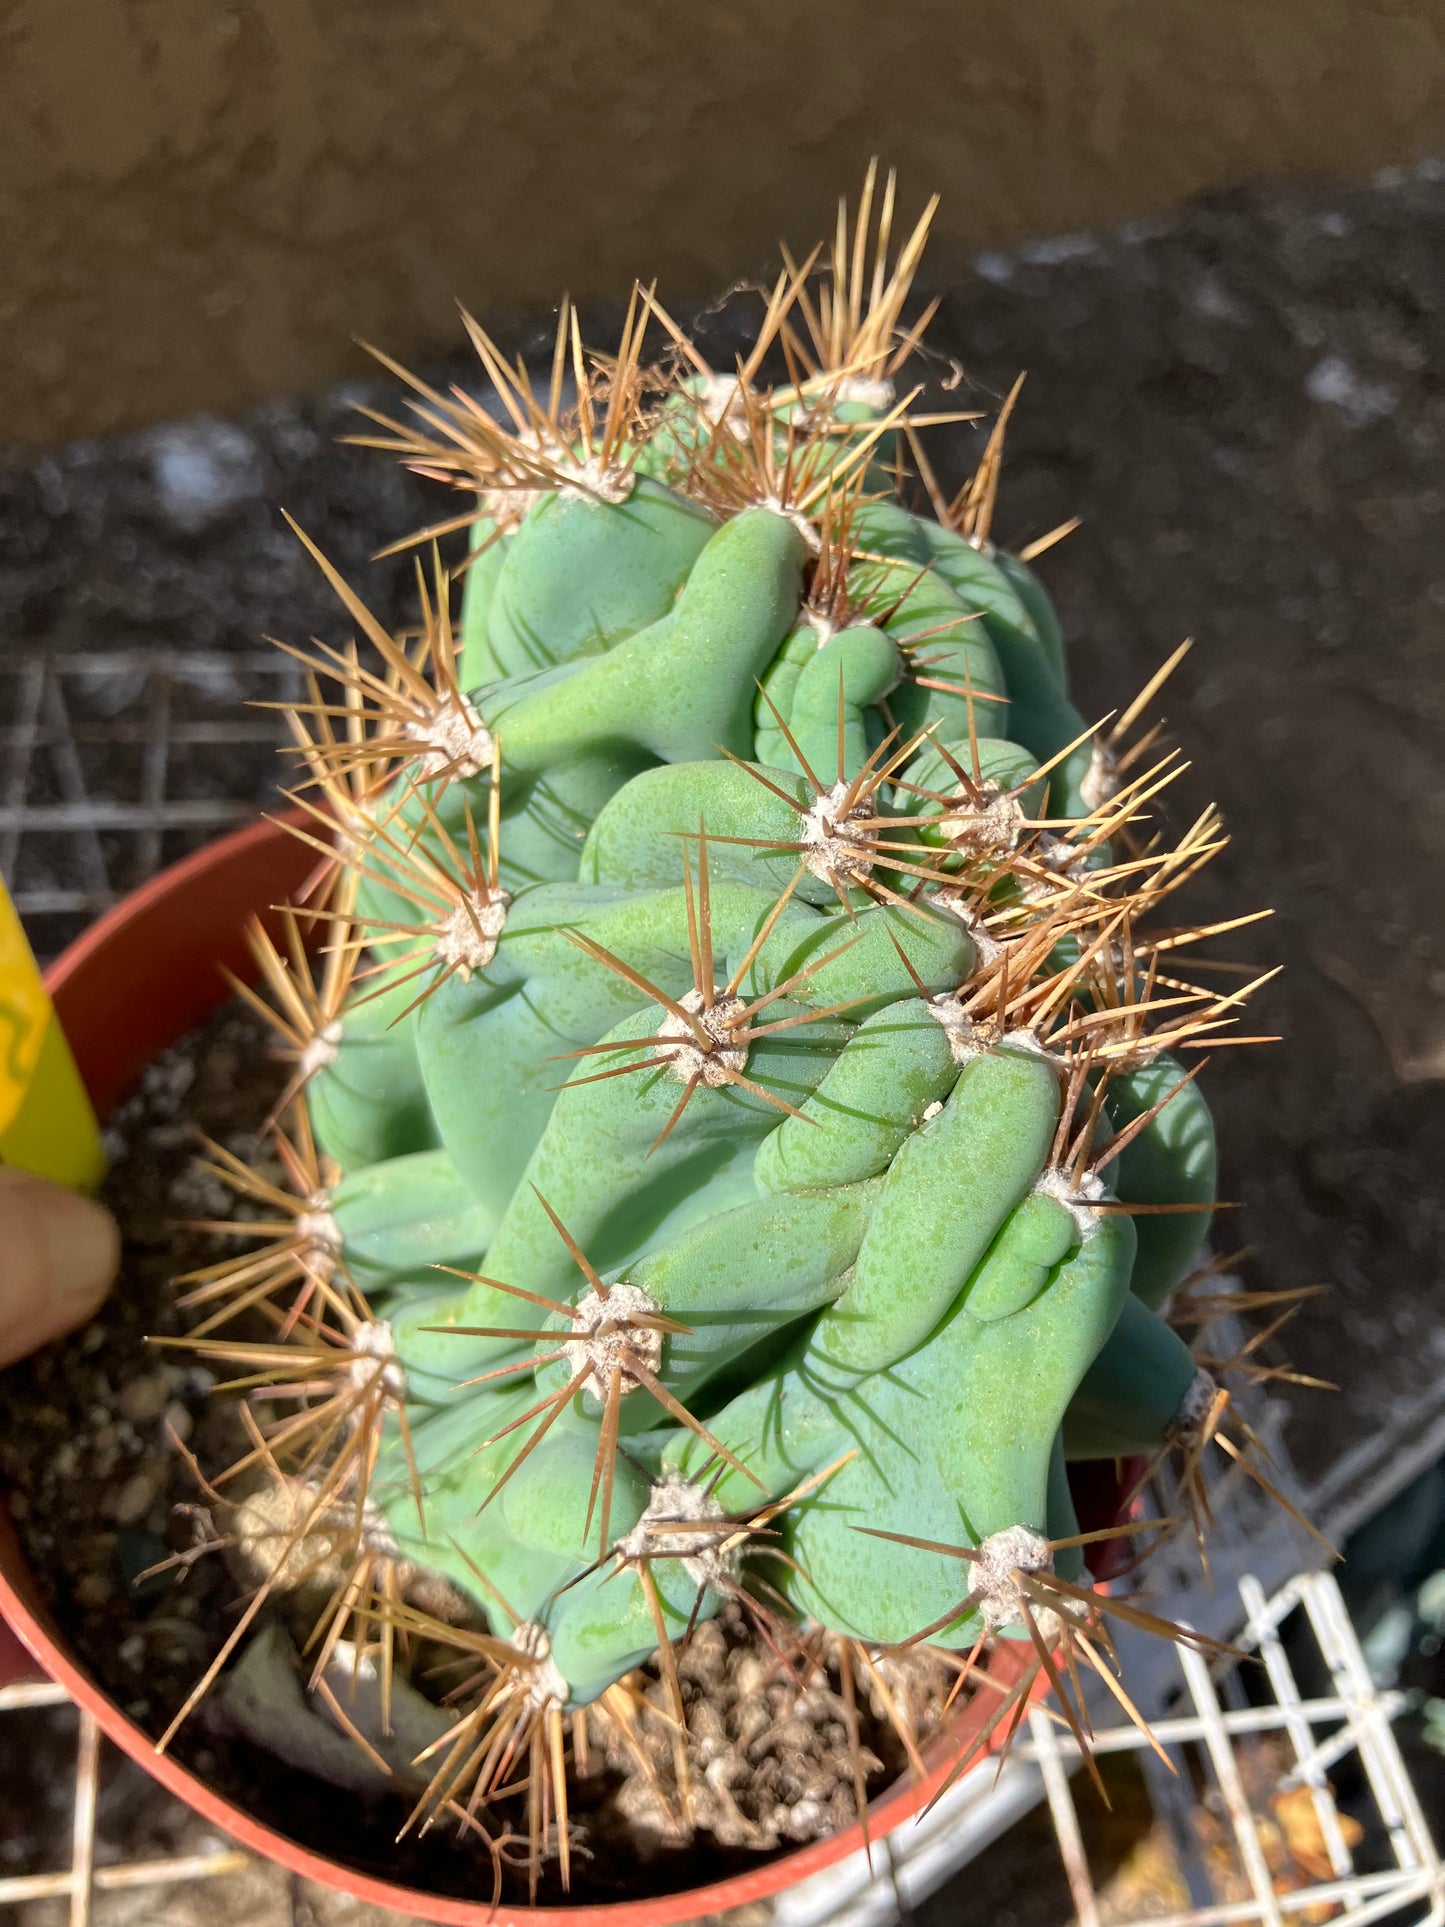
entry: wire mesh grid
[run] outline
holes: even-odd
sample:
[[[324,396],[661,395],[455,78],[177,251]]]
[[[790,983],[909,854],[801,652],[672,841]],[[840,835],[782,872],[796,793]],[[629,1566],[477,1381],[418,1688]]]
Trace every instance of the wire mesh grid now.
[[[0,1907],[16,1908],[28,1902],[56,1899],[68,1901],[68,1927],[91,1927],[97,1894],[151,1890],[214,1879],[239,1872],[247,1865],[247,1854],[230,1847],[194,1854],[96,1865],[97,1814],[103,1740],[98,1725],[88,1713],[74,1708],[77,1724],[69,1866],[59,1870],[0,1878]],[[70,1704],[63,1688],[48,1681],[16,1683],[0,1690],[0,1716],[45,1708],[63,1708]]]
[[[1233,1852],[1232,1881],[1207,1868],[1188,1828],[1175,1828],[1192,1905],[1172,1914],[1149,1913],[1151,1927],[1225,1927],[1226,1922],[1282,1927],[1290,1920],[1327,1918],[1344,1927],[1409,1917],[1420,1927],[1438,1927],[1445,1918],[1445,1873],[1389,1723],[1406,1705],[1403,1694],[1376,1692],[1337,1583],[1329,1573],[1301,1575],[1270,1598],[1253,1575],[1244,1575],[1238,1591],[1247,1616],[1238,1646],[1259,1656],[1273,1699],[1251,1705],[1238,1669],[1218,1680],[1201,1653],[1182,1645],[1177,1653],[1192,1710],[1155,1722],[1155,1736],[1184,1783],[1204,1781],[1195,1803],[1223,1808]],[[1039,1763],[1080,1927],[1101,1927],[1101,1910],[1082,1844],[1067,1763],[1078,1747],[1058,1731],[1049,1713],[1032,1713],[1030,1752]],[[1263,1818],[1299,1793],[1307,1800],[1317,1836],[1321,1878],[1281,1874],[1278,1818]],[[1329,1774],[1357,1765],[1373,1807],[1374,1832],[1387,1840],[1390,1864],[1374,1868],[1358,1864],[1355,1848],[1367,1829],[1341,1812]],[[1329,1690],[1306,1698],[1281,1629],[1302,1615],[1314,1661],[1328,1674]],[[1278,1772],[1266,1768],[1264,1788],[1247,1786],[1243,1755],[1272,1735],[1284,1741],[1292,1758]],[[1127,1726],[1097,1736],[1096,1751],[1141,1750],[1149,1743],[1137,1729]],[[1220,1899],[1218,1889],[1241,1879],[1248,1892]],[[1143,1927],[1144,1915],[1126,1920],[1114,1915],[1112,1927]]]
[[[1137,1912],[1099,1891],[1076,1798],[1081,1751],[1056,1714],[1036,1708],[1004,1768],[964,1778],[918,1826],[904,1828],[874,1849],[872,1869],[862,1854],[781,1899],[772,1927],[884,1927],[911,1914],[959,1864],[990,1845],[1041,1797],[1046,1801],[1078,1927],[1286,1927],[1299,1920],[1355,1927],[1381,1922],[1438,1927],[1445,1921],[1445,1871],[1390,1725],[1407,1704],[1404,1694],[1376,1690],[1337,1583],[1328,1572],[1297,1576],[1272,1593],[1246,1573],[1231,1597],[1244,1625],[1234,1643],[1262,1665],[1212,1664],[1189,1647],[1170,1648],[1174,1691],[1150,1724],[1159,1749],[1108,1700],[1094,1697],[1092,1750],[1097,1760],[1130,1755],[1143,1768],[1153,1810],[1167,1828],[1172,1864],[1169,1881]],[[1336,1790],[1344,1779],[1351,1784],[1347,1807]]]
[[[281,767],[274,753],[284,736],[277,714],[259,705],[296,694],[300,669],[281,650],[215,651],[125,648],[97,651],[17,653],[0,664],[0,741],[4,773],[0,788],[0,868],[39,954],[52,955],[86,922],[170,861],[254,813],[271,796]]]

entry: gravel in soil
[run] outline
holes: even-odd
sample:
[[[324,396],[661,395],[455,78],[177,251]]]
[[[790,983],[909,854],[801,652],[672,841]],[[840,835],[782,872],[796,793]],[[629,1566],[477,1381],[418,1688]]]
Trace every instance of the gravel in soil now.
[[[103,1194],[124,1232],[122,1275],[102,1314],[84,1331],[0,1376],[0,1463],[18,1532],[60,1626],[102,1686],[143,1730],[159,1736],[218,1652],[233,1626],[239,1587],[225,1560],[207,1552],[176,1564],[172,1557],[204,1546],[211,1531],[190,1460],[214,1477],[247,1449],[233,1400],[212,1394],[216,1375],[179,1350],[151,1342],[183,1334],[174,1278],[218,1256],[217,1236],[189,1228],[187,1220],[243,1216],[229,1190],[197,1164],[198,1132],[264,1169],[268,1153],[256,1134],[283,1082],[256,1017],[232,1004],[157,1062],[106,1127],[112,1164]],[[573,1900],[699,1885],[852,1823],[855,1774],[843,1701],[826,1674],[795,1678],[737,1606],[697,1628],[678,1665],[688,1722],[687,1765],[693,1826],[683,1829],[674,1749],[661,1682],[639,1674],[638,1733],[645,1769],[609,1725],[589,1716],[589,1773],[573,1779]],[[174,1754],[249,1812],[323,1852],[384,1877],[446,1892],[491,1893],[491,1862],[444,1831],[393,1843],[407,1809],[390,1796],[345,1795],[260,1753],[229,1730],[214,1701],[204,1701],[174,1741]],[[905,1747],[889,1725],[883,1690],[864,1677],[858,1694],[865,1769],[874,1792],[907,1768]],[[888,1688],[913,1711],[920,1739],[931,1729],[951,1676],[921,1655]],[[506,1859],[508,1888],[525,1895],[525,1847]],[[0,1753],[23,1742],[18,1728],[0,1722]],[[10,1859],[26,1860],[18,1814]],[[68,1775],[50,1766],[46,1783],[63,1789]],[[556,1886],[549,1866],[541,1896]]]

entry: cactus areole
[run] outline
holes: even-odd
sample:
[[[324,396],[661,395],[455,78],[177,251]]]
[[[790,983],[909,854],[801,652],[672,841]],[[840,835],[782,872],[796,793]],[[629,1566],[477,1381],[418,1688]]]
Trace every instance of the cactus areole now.
[[[870,181],[854,229],[778,278],[748,354],[718,371],[641,289],[613,354],[590,354],[564,308],[553,369],[535,385],[475,327],[488,400],[411,385],[410,414],[378,416],[370,440],[455,492],[446,528],[471,530],[464,566],[449,575],[427,535],[414,625],[391,636],[313,547],[355,625],[353,639],[304,651],[310,694],[291,717],[315,878],[279,943],[257,934],[265,1004],[294,1069],[275,1130],[295,1195],[242,1254],[187,1282],[203,1353],[237,1363],[289,1417],[252,1456],[296,1501],[278,1587],[318,1532],[343,1564],[324,1636],[392,1649],[399,1630],[447,1638],[446,1621],[407,1602],[418,1571],[469,1605],[484,1684],[429,1767],[428,1813],[483,1806],[527,1762],[544,1829],[562,1797],[568,1718],[673,1645],[735,1597],[802,1637],[976,1652],[987,1638],[1025,1641],[1052,1680],[1107,1651],[1064,1476],[1069,1459],[1202,1450],[1225,1401],[1161,1313],[1197,1259],[1215,1194],[1214,1135],[1194,1073],[1246,994],[1191,978],[1192,931],[1158,914],[1223,841],[1213,812],[1171,834],[1154,808],[1177,766],[1130,709],[1095,727],[1072,706],[1057,619],[1027,560],[995,546],[991,530],[1006,409],[959,494],[940,490],[926,447],[944,429],[909,380],[920,323],[905,311],[928,217],[890,254],[893,195]],[[234,1320],[262,1307],[275,1342],[242,1344]]]

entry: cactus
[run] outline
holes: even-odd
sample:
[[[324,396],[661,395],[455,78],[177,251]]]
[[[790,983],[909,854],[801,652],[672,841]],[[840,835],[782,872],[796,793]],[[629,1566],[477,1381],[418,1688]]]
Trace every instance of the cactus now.
[[[217,1152],[214,1169],[267,1208],[246,1249],[186,1281],[203,1352],[236,1363],[286,1417],[245,1460],[307,1495],[291,1539],[349,1519],[356,1574],[331,1599],[323,1645],[438,1626],[407,1601],[397,1572],[440,1574],[477,1615],[467,1640],[489,1678],[437,1760],[425,1810],[477,1809],[526,1755],[543,1828],[563,1797],[564,1715],[606,1696],[730,1597],[872,1650],[919,1638],[972,1659],[989,1636],[1022,1640],[1056,1686],[1078,1659],[1105,1666],[1064,1461],[1194,1446],[1228,1401],[1160,1314],[1197,1259],[1214,1201],[1214,1136],[1192,1072],[1254,986],[1221,994],[1181,974],[1195,932],[1148,921],[1223,843],[1212,811],[1170,841],[1150,812],[1180,764],[1130,732],[1162,676],[1113,727],[1090,728],[1069,701],[1058,621],[1027,559],[995,548],[991,530],[1008,401],[972,482],[951,498],[936,483],[908,367],[923,325],[903,322],[928,214],[891,259],[892,181],[873,230],[874,179],[826,265],[789,260],[737,372],[716,373],[650,293],[636,292],[615,357],[589,356],[565,307],[551,379],[540,392],[473,326],[493,404],[411,382],[415,420],[378,414],[370,441],[459,492],[470,543],[460,589],[437,558],[418,574],[419,629],[393,638],[308,542],[357,627],[357,642],[303,655],[312,693],[294,714],[302,824],[319,869],[279,941],[257,928],[262,993],[292,1067],[274,1140],[288,1178],[280,1188]],[[227,1328],[259,1307],[274,1332],[253,1344]],[[670,366],[645,361],[650,328],[673,344]]]

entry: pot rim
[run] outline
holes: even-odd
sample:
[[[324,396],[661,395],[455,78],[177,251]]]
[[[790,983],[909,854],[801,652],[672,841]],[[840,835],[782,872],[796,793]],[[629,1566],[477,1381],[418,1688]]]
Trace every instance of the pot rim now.
[[[278,822],[267,817],[217,839],[158,873],[87,927],[46,972],[46,982],[97,1110],[103,1118],[130,1090],[147,1062],[221,1004],[229,993],[222,969],[253,976],[243,934],[244,920],[292,891],[313,866],[315,857]],[[46,1672],[119,1748],[176,1797],[240,1844],[296,1873],[376,1905],[447,1927],[621,1927],[670,1927],[775,1895],[848,1858],[866,1844],[859,1822],[716,1882],[637,1900],[542,1907],[485,1903],[394,1884],[315,1852],[246,1813],[156,1746],[72,1657],[47,1612],[0,1493],[0,1616]],[[942,1791],[966,1746],[978,1738],[986,1718],[981,1695],[969,1700],[930,1750],[942,1753],[923,1780],[900,1779],[870,1803],[868,1839],[873,1844],[923,1810]],[[1004,1685],[1021,1675],[1027,1661],[1014,1642],[1003,1642],[990,1671]],[[109,1021],[127,994],[151,1000],[127,1011],[123,1028]],[[972,1771],[998,1747],[998,1735],[989,1735],[967,1770]],[[1041,1675],[1030,1696],[1042,1697],[1048,1683]]]

